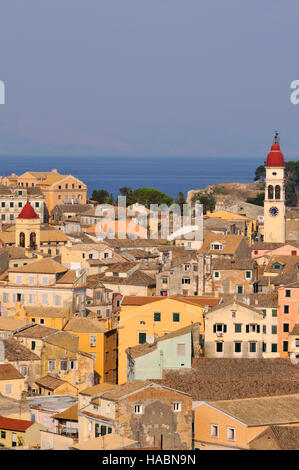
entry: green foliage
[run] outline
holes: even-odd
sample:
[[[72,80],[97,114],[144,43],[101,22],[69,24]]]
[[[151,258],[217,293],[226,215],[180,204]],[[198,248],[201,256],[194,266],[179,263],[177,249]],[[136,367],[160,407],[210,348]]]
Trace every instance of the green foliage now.
[[[215,187],[213,190],[214,194],[221,194],[225,195],[229,193],[224,189],[220,187]]]
[[[213,193],[210,193],[202,191],[197,193],[192,197],[192,202],[195,203],[193,202],[199,201],[203,206],[203,212],[205,215],[207,211],[213,212],[215,208],[216,203],[214,198]]]
[[[258,193],[256,197],[248,198],[246,200],[247,204],[248,203],[254,204],[260,206],[264,206],[265,193],[263,192],[259,193]]]
[[[114,204],[113,194],[109,194],[109,192],[103,189],[99,189],[101,190],[94,190],[91,196],[91,199],[96,201],[101,204]]]
[[[136,203],[141,204],[148,208],[151,204],[165,204],[169,205],[173,202],[173,198],[164,193],[153,188],[139,188],[133,191],[128,187],[124,187],[119,190],[122,196],[125,196],[127,199],[127,206]]]
[[[265,181],[266,173],[265,167],[264,165],[260,165],[260,166],[256,168],[255,172],[255,176],[254,181],[259,181],[263,182]]]

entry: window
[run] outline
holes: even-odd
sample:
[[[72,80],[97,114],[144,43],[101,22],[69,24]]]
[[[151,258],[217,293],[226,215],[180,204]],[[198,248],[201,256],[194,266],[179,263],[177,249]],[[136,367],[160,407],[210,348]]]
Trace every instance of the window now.
[[[67,360],[60,360],[60,370],[62,371],[66,371],[67,369]]]
[[[135,414],[143,414],[143,406],[138,404],[134,406],[134,410]]]
[[[35,207],[38,208],[39,208],[39,202],[35,202]]]
[[[184,267],[184,271],[189,271],[190,269],[190,264],[185,264]]]
[[[267,334],[265,333],[267,332],[266,325],[263,325],[263,334]]]
[[[174,402],[173,405],[173,411],[176,412],[181,412],[181,402]]]
[[[1,439],[5,439],[6,437],[6,431],[1,431]]]
[[[60,305],[61,303],[61,296],[59,295],[55,295],[54,298],[54,304],[56,305]]]
[[[18,207],[21,208],[22,208],[22,202],[18,202]]]
[[[10,202],[10,207],[13,208],[14,206],[14,202]]]
[[[146,341],[146,333],[141,332],[140,334],[139,332],[139,344],[144,344]]]
[[[242,329],[242,325],[240,324],[235,324],[235,333],[241,333]]]
[[[6,303],[9,301],[9,294],[7,293],[3,293],[3,302]]]
[[[90,335],[90,347],[95,347],[96,345],[96,335]]]
[[[6,384],[5,387],[5,394],[8,395],[12,393],[12,385],[10,384]]]
[[[211,437],[218,437],[219,435],[219,426],[215,424],[211,424]]]
[[[272,325],[271,330],[272,334],[277,334],[277,326],[276,325]]]
[[[291,291],[292,290],[289,289],[285,290],[285,297],[291,297]]]
[[[246,325],[246,333],[260,333],[260,325],[254,324],[250,324]]]
[[[277,317],[277,309],[272,309],[272,317]]]
[[[283,352],[287,352],[288,350],[288,341],[283,341]]]
[[[42,277],[42,284],[44,285],[48,285],[49,281],[48,283],[48,277]]]
[[[39,321],[39,324],[44,324],[45,322],[45,320],[41,318]]]
[[[26,376],[28,371],[28,367],[26,366],[21,366],[20,369],[21,374],[25,376]]]
[[[213,327],[213,332],[216,333],[226,333],[227,331],[227,326],[228,325],[220,323],[222,324],[214,324]]]
[[[251,279],[251,271],[246,271],[245,274],[245,278],[247,279]]]
[[[295,338],[295,347],[299,347],[299,338]]]
[[[54,371],[56,368],[56,361],[54,360],[48,360],[48,371]]]
[[[288,333],[289,331],[289,323],[284,323],[283,326],[283,332],[284,332]]]
[[[272,353],[276,353],[277,351],[277,344],[276,343],[272,343],[271,346],[271,351]]]
[[[214,278],[220,278],[220,272],[219,271],[215,271],[214,274]]]
[[[262,345],[262,351],[265,353],[267,350],[267,346],[265,342],[263,342]]]
[[[22,276],[18,275],[16,277],[16,284],[22,284]]]
[[[227,439],[233,441],[235,441],[235,428],[229,427],[227,429]]]
[[[256,351],[256,342],[250,342],[249,345],[249,352],[251,353],[255,353]]]
[[[77,361],[75,360],[70,360],[69,363],[69,369],[72,370],[76,370],[77,368]]]
[[[28,280],[28,284],[30,285],[34,285],[35,281],[35,280],[34,276],[29,276]]]
[[[243,286],[239,285],[237,287],[237,292],[238,294],[242,294],[243,292]]]
[[[223,352],[223,343],[221,342],[216,342],[216,352]]]
[[[109,356],[109,352],[107,350],[105,353],[105,361],[107,361]]]
[[[163,277],[162,280],[162,284],[168,284],[168,278]]]
[[[214,250],[221,250],[223,249],[223,245],[219,243],[212,243],[211,245],[211,249]]]
[[[173,313],[173,322],[180,322],[180,313]]]
[[[48,296],[47,294],[43,294],[42,297],[42,303],[43,305],[47,305],[48,303]]]
[[[186,347],[185,349],[185,343],[177,343],[177,355],[180,356],[185,356],[186,350],[185,352]]]
[[[161,313],[159,312],[154,312],[154,321],[156,322],[160,322],[161,320]]]
[[[272,269],[277,270],[283,269],[283,265],[279,263],[275,263],[272,265]]]
[[[190,284],[190,278],[182,278],[182,284]]]
[[[1,207],[5,207],[5,202],[1,202]]]
[[[288,314],[289,312],[289,305],[284,305],[284,314]]]
[[[34,304],[35,303],[34,300],[34,294],[29,294],[28,297],[28,303],[30,304]]]
[[[35,341],[31,341],[31,350],[35,350],[36,344],[36,342]]]
[[[234,346],[235,353],[241,353],[241,342],[236,342],[235,341]]]

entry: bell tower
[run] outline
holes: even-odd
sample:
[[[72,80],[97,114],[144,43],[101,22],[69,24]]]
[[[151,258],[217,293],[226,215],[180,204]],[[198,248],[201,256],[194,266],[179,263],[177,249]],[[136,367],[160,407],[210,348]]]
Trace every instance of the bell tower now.
[[[264,210],[264,242],[280,243],[284,243],[286,238],[285,213],[285,194],[284,157],[280,150],[280,141],[278,132],[275,132],[274,142],[268,155],[266,165],[265,193]]]
[[[15,242],[15,246],[23,247],[27,249],[40,249],[40,232],[41,222],[39,217],[36,213],[28,200],[18,217],[16,219]]]

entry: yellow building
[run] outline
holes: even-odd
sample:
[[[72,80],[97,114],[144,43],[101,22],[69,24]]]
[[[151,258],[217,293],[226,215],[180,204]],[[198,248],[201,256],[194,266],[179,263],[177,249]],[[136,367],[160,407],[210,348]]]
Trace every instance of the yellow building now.
[[[119,337],[118,352],[119,356],[118,361],[118,384],[124,384],[127,380],[127,360],[126,349],[130,347],[150,341],[151,339],[179,329],[194,323],[200,323],[200,334],[204,335],[204,321],[203,319],[204,307],[192,304],[184,300],[183,296],[179,301],[178,299],[164,298],[153,301],[151,297],[144,297],[143,305],[133,306],[122,306],[119,317],[118,333]]]
[[[71,316],[71,310],[66,308],[49,307],[41,306],[40,307],[34,306],[31,307],[27,306],[25,307],[20,307],[16,312],[15,318],[22,318],[26,319],[28,323],[37,323],[45,326],[46,327],[53,328],[58,330],[62,330],[64,326]]]
[[[10,364],[0,364],[0,394],[1,394],[10,398],[21,399],[23,390],[25,392],[25,377],[14,367]]]
[[[208,212],[206,213],[207,217],[212,218],[219,218],[223,220],[226,220],[238,222],[243,222],[244,224],[244,228],[242,232],[242,235],[248,237],[248,239],[251,246],[252,240],[252,236],[255,231],[256,231],[257,227],[257,221],[253,219],[226,211],[222,210],[223,211],[212,212],[214,213]]]
[[[40,445],[40,430],[47,430],[44,426],[36,422],[25,420],[9,418],[0,416],[0,446],[8,448],[18,447],[20,446],[28,448],[39,447]]]
[[[94,370],[99,383],[107,382],[116,383],[117,381],[117,333],[116,329],[109,330],[99,321],[86,318],[71,318],[65,326],[63,330],[79,337],[79,349],[92,355],[95,359],[94,366]]]

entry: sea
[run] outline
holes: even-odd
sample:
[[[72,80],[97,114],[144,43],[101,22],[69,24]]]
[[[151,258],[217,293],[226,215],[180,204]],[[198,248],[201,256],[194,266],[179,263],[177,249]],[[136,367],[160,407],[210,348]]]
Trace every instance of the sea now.
[[[235,182],[246,183],[254,181],[255,169],[264,162],[264,158],[250,157],[246,158],[226,157],[160,157],[156,156],[151,157],[124,156],[120,157],[88,156],[76,157],[66,156],[44,156],[40,157],[32,156],[0,156],[0,175],[5,176],[15,173],[19,175],[27,171],[50,171],[55,168],[61,174],[71,174],[77,177],[87,185],[89,198],[94,190],[105,189],[116,198],[119,193],[119,188],[126,186],[135,189],[142,187],[155,188],[175,198],[179,192],[183,192],[186,198],[188,190],[197,189],[202,189],[211,184]]]

